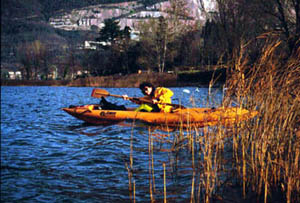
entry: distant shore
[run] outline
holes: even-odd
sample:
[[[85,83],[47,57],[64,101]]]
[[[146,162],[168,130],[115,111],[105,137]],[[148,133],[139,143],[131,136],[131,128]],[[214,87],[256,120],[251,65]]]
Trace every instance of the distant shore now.
[[[174,87],[191,86],[207,86],[211,80],[213,76],[213,72],[205,72],[199,73],[187,73],[178,75],[174,74],[164,73],[147,73],[124,75],[125,76],[119,75],[104,76],[94,77],[80,78],[73,80],[1,80],[1,86],[62,86],[85,87],[114,87],[118,88],[127,87],[138,87],[141,82],[146,81],[153,83],[156,86]],[[217,84],[222,84],[226,81],[225,71],[220,71],[213,77],[218,78]]]

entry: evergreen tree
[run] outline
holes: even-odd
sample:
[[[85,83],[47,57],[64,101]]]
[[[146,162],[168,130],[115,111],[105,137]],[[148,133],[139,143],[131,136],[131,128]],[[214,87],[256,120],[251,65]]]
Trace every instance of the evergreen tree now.
[[[99,34],[101,35],[95,39],[100,42],[104,42],[103,46],[105,47],[109,46],[113,46],[115,43],[117,39],[121,34],[122,33],[118,24],[120,22],[115,21],[112,19],[106,19],[104,22],[104,27],[100,30]]]

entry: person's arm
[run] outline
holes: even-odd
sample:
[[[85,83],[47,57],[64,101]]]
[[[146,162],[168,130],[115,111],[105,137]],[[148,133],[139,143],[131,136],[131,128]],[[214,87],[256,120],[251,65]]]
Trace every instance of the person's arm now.
[[[139,104],[139,105],[143,103],[139,98],[132,98],[127,96],[129,95],[122,95],[123,99],[125,100],[129,100],[134,103]],[[140,99],[144,99],[143,98],[148,99],[149,100],[148,96],[147,98],[145,97],[144,97],[142,98]]]

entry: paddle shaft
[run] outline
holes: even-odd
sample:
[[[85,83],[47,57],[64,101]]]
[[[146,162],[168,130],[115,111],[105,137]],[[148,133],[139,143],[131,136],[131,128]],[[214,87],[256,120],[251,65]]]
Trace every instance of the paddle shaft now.
[[[92,94],[91,96],[95,98],[99,98],[109,96],[120,98],[124,98],[123,96],[119,95],[110,94],[109,92],[103,89],[93,89]],[[153,104],[152,100],[149,100],[145,98],[129,97],[128,98],[129,100],[134,101],[138,101],[142,103],[144,103]],[[163,105],[167,105],[172,106],[178,108],[186,108],[183,106],[178,104],[164,103],[157,103]]]

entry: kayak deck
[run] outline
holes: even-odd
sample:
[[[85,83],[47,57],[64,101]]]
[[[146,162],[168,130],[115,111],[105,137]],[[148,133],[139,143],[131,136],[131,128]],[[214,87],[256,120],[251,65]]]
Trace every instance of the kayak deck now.
[[[225,126],[232,125],[239,122],[252,118],[257,115],[257,112],[250,112],[247,110],[236,107],[218,108],[193,108],[177,109],[170,113],[158,112],[135,112],[134,109],[118,110],[107,110],[101,109],[101,105],[86,105],[82,106],[71,106],[68,108],[63,108],[62,110],[75,117],[86,122],[91,124],[102,125],[111,125],[119,123],[124,121],[128,121],[132,122],[139,121],[149,124],[154,125],[161,125],[171,127],[200,127],[217,125],[221,125]]]

